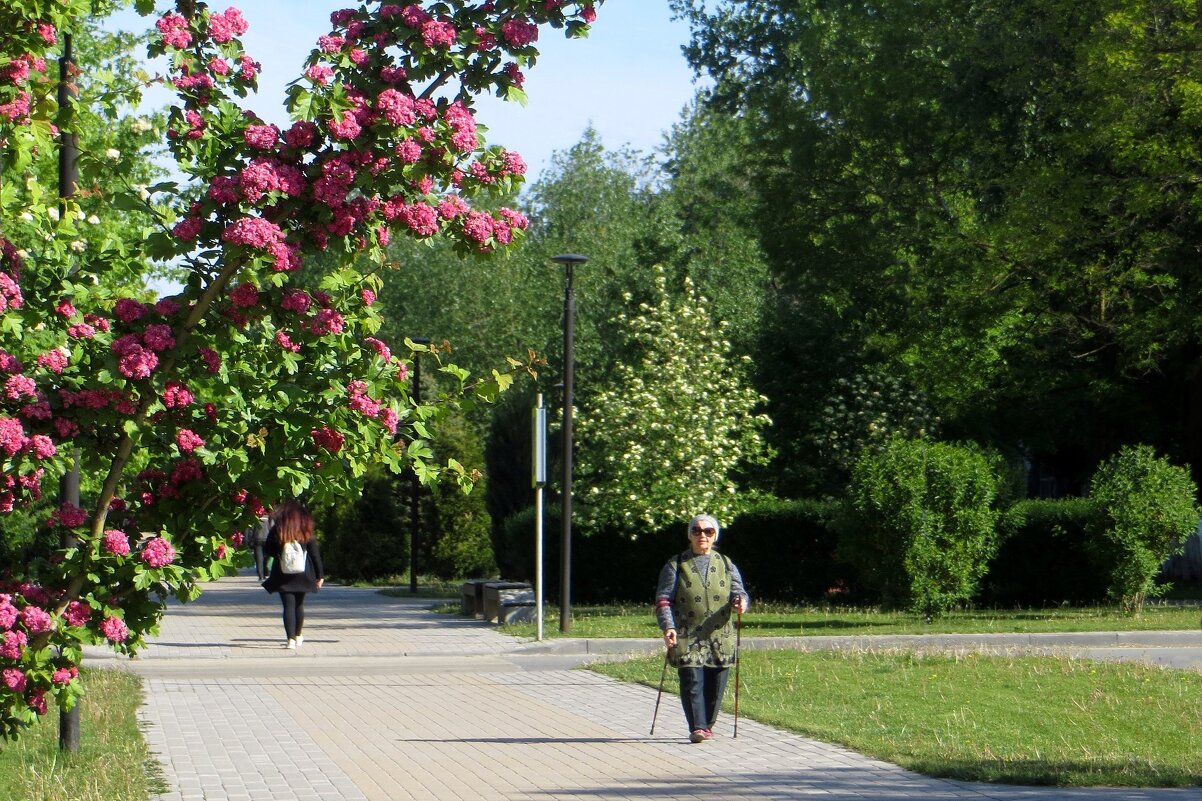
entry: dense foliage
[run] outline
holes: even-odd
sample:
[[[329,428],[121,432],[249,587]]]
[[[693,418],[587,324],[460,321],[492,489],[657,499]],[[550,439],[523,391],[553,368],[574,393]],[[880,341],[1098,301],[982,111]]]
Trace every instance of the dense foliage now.
[[[1167,0],[1153,2],[1032,0],[967,5],[948,0],[834,4],[810,0],[672,0],[694,31],[688,54],[697,71],[715,82],[705,99],[713,117],[730,116],[746,144],[731,156],[755,212],[746,215],[781,293],[769,310],[765,347],[756,354],[777,444],[801,491],[830,488],[830,476],[821,473],[810,427],[836,383],[878,365],[924,395],[946,434],[1039,458],[1063,490],[1078,491],[1099,461],[1125,443],[1147,442],[1202,471],[1202,408],[1195,366],[1202,344],[1196,311],[1202,299],[1195,252],[1199,226],[1202,115],[1198,113],[1199,30],[1194,5]]]

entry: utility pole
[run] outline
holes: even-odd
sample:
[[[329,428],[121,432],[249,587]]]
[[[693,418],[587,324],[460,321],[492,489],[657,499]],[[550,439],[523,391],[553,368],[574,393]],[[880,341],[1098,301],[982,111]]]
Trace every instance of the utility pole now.
[[[573,446],[574,365],[574,341],[575,309],[573,283],[574,266],[586,263],[589,258],[576,254],[562,254],[551,258],[552,262],[565,267],[564,336],[563,453],[563,485],[561,491],[562,512],[560,606],[560,631],[565,634],[571,630],[570,586],[571,560]]]
[[[78,177],[77,165],[78,151],[77,133],[67,128],[72,126],[66,126],[60,131],[59,170],[60,213],[66,211],[66,200],[75,194]],[[57,88],[57,101],[60,110],[70,107],[74,101],[73,74],[75,69],[72,48],[72,34],[64,33],[63,53],[59,61],[59,80]],[[78,699],[70,710],[60,708],[59,751],[75,753],[79,751],[81,739],[80,724],[80,705],[83,699]],[[80,490],[80,450],[74,449],[72,468],[62,478],[60,484],[60,500],[78,507],[81,503]],[[63,533],[61,544],[65,549],[78,544],[77,539],[69,533]]]

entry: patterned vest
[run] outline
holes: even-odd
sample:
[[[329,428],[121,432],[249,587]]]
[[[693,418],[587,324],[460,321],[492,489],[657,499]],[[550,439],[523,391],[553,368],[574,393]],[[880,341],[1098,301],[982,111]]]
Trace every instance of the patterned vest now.
[[[727,558],[711,550],[707,571],[704,576],[698,571],[696,561],[697,555],[688,550],[677,558],[677,580],[672,609],[677,628],[678,642],[669,655],[671,663],[677,667],[717,667],[733,665],[735,658],[735,634],[731,616],[730,596],[731,590],[729,563]]]

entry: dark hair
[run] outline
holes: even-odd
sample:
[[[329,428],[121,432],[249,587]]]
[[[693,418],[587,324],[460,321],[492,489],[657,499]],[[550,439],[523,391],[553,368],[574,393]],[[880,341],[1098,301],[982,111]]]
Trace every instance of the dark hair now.
[[[281,544],[292,541],[306,543],[313,538],[314,520],[312,515],[304,504],[295,500],[281,502],[273,511],[272,516],[277,536]]]

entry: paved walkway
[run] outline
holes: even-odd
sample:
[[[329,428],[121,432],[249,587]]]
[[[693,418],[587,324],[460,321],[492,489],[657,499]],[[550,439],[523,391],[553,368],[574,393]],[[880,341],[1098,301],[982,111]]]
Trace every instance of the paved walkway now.
[[[742,719],[734,740],[729,715],[720,720],[715,742],[688,745],[676,696],[665,695],[654,736],[648,736],[656,690],[623,684],[573,666],[606,653],[658,648],[658,641],[553,641],[522,644],[483,624],[430,613],[427,601],[387,598],[371,590],[330,587],[308,598],[305,645],[297,652],[284,651],[277,598],[262,592],[252,577],[238,576],[212,584],[198,602],[169,608],[160,634],[137,660],[120,659],[101,651],[89,651],[90,663],[126,665],[146,678],[147,702],[141,713],[146,736],[171,788],[159,801],[384,801],[462,799],[545,801],[644,801],[651,799],[984,799],[995,801],[1159,800],[1202,799],[1202,790],[1070,790],[971,784],[927,778],[851,752]],[[1185,634],[1160,638],[1161,642],[1122,643],[1111,633],[1086,646],[1133,654],[1177,649],[1202,664],[1202,638]],[[807,638],[810,647],[851,647],[861,638]],[[1021,638],[1025,647],[1072,648],[1070,641]],[[775,647],[790,642],[744,640],[744,647]],[[997,638],[993,645],[1005,650],[1020,646]]]

